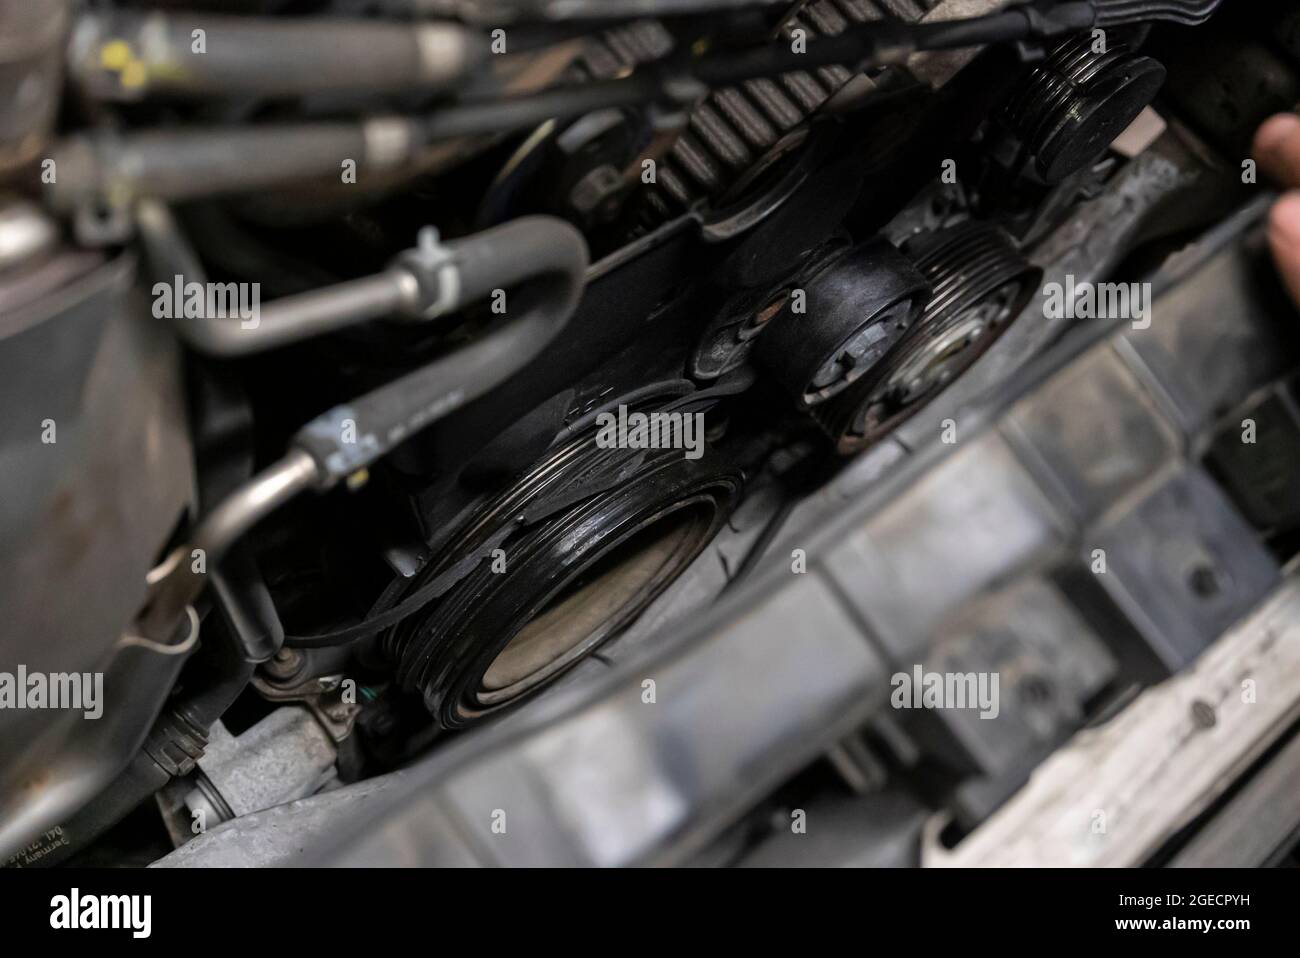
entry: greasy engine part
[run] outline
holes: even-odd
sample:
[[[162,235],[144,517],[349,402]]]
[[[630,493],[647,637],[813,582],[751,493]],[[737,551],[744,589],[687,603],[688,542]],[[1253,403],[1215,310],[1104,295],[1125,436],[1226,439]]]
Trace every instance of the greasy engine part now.
[[[1221,0],[1092,0],[1096,13],[1096,25],[1102,27],[1158,19],[1189,26],[1199,25],[1207,21],[1220,5]]]
[[[1126,605],[1124,620],[1151,642],[1195,634],[1194,649],[1213,642],[1232,618],[1252,610],[1277,573],[1219,493],[1155,513],[1137,505],[1175,469],[1180,492],[1212,416],[1296,362],[1294,313],[1277,291],[1259,289],[1250,264],[1216,269],[1197,253],[1172,321],[1140,332],[1085,323],[1076,332],[1097,348],[1065,342],[1034,369],[1022,371],[954,447],[932,441],[871,488],[861,481],[832,514],[790,530],[810,558],[808,575],[790,575],[788,553],[779,550],[744,594],[661,634],[653,658],[617,666],[576,694],[539,701],[510,726],[478,730],[454,752],[431,756],[409,773],[366,782],[247,820],[244,831],[209,832],[167,858],[164,865],[333,863],[654,864],[694,861],[703,841],[735,824],[738,806],[757,804],[746,824],[789,835],[789,808],[761,801],[803,768],[824,772],[817,757],[874,716],[904,757],[924,744],[899,728],[889,703],[889,675],[903,663],[921,661],[941,637],[968,641],[954,669],[999,669],[1035,700],[1018,718],[1006,684],[998,722],[951,710],[938,718],[963,731],[963,749],[995,775],[1017,773],[1060,727],[1039,723],[1085,697],[1100,674],[1070,672],[1081,656],[1056,654],[1100,640],[1049,576],[1054,562],[1091,563],[1092,517],[1124,513],[1130,538],[1149,554],[1099,579],[1123,579],[1113,594],[1182,596],[1154,622],[1140,599]],[[1248,662],[1251,677],[1290,675],[1285,697],[1268,696],[1269,719],[1252,719],[1244,728],[1260,734],[1271,721],[1290,726],[1297,699],[1294,575],[1282,610],[1275,605],[1250,642],[1264,658],[1214,654],[1220,665]],[[1161,813],[1122,777],[1107,784],[1120,801],[1139,800],[1145,815],[1124,817],[1129,832],[1179,828],[1192,819],[1181,812],[1217,795],[1176,790],[1189,766],[1133,765],[1125,769],[1164,783],[1160,799],[1178,797],[1178,814]],[[1067,864],[1079,850],[1080,790],[1095,784],[1087,749],[1110,730],[1084,731],[1078,774],[1056,796],[1071,807],[1054,825],[1055,864]],[[1197,770],[1211,753],[1216,770],[1232,765],[1241,753],[1181,746],[1205,744],[1206,728],[1192,734],[1184,684],[1166,683],[1176,694],[1161,740]],[[805,850],[810,863],[830,865],[888,843],[914,863],[921,842],[892,825],[883,834],[863,827],[835,831],[846,844]],[[1208,534],[1216,569],[1241,569],[1216,596],[1198,594],[1184,564],[1154,561],[1155,554],[1182,556]],[[490,813],[502,793],[527,804],[518,812],[545,823],[518,836],[493,834]],[[646,675],[686,692],[673,708],[647,708],[638,695]],[[1141,865],[1149,845],[1090,843],[1087,854]],[[1003,856],[1031,843],[1004,821],[983,851]],[[1197,697],[1217,702],[1214,682],[1235,686],[1243,673],[1215,670],[1196,678]],[[682,796],[669,814],[652,818],[629,795]],[[1246,364],[1224,363],[1224,317],[1232,322],[1229,342],[1245,345]],[[1070,517],[1068,540],[1085,551],[1057,553],[1063,517]],[[1231,697],[1238,713],[1258,713],[1262,705]],[[890,768],[891,785],[914,777]],[[742,662],[760,663],[737,682]],[[973,510],[972,495],[997,506]],[[865,456],[849,467],[874,472]],[[896,820],[877,808],[876,823]]]
[[[1033,295],[1042,271],[1027,262],[1008,235],[997,226],[973,220],[917,238],[906,249],[934,290],[922,316],[890,353],[853,388],[812,411],[816,419],[835,442],[839,452],[847,455],[872,445],[920,409],[924,403],[960,375],[994,343]]]
[[[729,296],[717,313],[709,322],[691,359],[689,370],[691,376],[699,380],[713,380],[742,366],[749,358],[759,335],[773,318],[786,308],[792,289],[783,286],[774,291],[761,287],[736,291]]]
[[[1300,15],[1285,4],[1271,5],[1267,11],[1252,5],[1235,4],[1225,7],[1210,30],[1183,31],[1178,34],[1153,34],[1152,52],[1170,67],[1170,80],[1162,93],[1170,108],[1226,156],[1249,156],[1255,131],[1268,116],[1293,109],[1300,100],[1300,83],[1294,67],[1300,60]]]
[[[459,578],[427,607],[407,617],[382,637],[384,651],[396,663],[401,684],[421,692],[426,705],[445,729],[459,728],[508,706],[555,679],[632,622],[705,548],[733,511],[744,483],[743,471],[705,441],[702,418],[688,396],[667,404],[650,399],[618,407],[649,417],[650,429],[698,430],[698,459],[681,448],[611,448],[598,441],[601,432],[593,429],[563,442],[513,485],[479,510],[456,532],[435,560],[384,598],[375,611],[380,614],[454,571]]]
[[[512,728],[490,731],[455,756],[431,757],[379,800],[399,817],[390,829],[373,829],[374,806],[351,818],[328,796],[303,807],[326,854],[316,856],[283,839],[274,855],[262,843],[276,840],[276,817],[257,822],[257,836],[207,836],[173,863],[329,861],[334,864],[659,865],[694,862],[704,842],[736,822],[735,806],[773,792],[844,738],[844,723],[889,736],[899,758],[917,754],[925,740],[899,728],[888,677],[905,662],[936,661],[966,670],[1004,669],[1003,714],[985,722],[972,710],[935,710],[935,717],[960,734],[962,751],[991,777],[1026,775],[1025,754],[1053,747],[1042,719],[1096,682],[1096,667],[1081,675],[1071,648],[1089,647],[1103,665],[1124,642],[1114,629],[1134,630],[1144,642],[1173,641],[1212,665],[1145,691],[1167,702],[1130,704],[1118,723],[1152,733],[1116,736],[1115,719],[1079,731],[1069,764],[1055,763],[1030,780],[1032,834],[1002,813],[953,848],[941,846],[938,826],[926,836],[924,853],[987,865],[1145,865],[1166,839],[1187,840],[1200,810],[1216,808],[1226,782],[1249,772],[1244,761],[1293,729],[1300,698],[1299,584],[1293,567],[1276,599],[1266,600],[1279,578],[1277,565],[1195,461],[1208,414],[1258,387],[1297,359],[1294,307],[1252,280],[1257,252],[1235,237],[1200,242],[1162,312],[1178,319],[1138,331],[1121,323],[1085,325],[992,397],[958,445],[936,442],[822,521],[795,531],[811,557],[807,575],[790,575],[788,555],[775,554],[743,596],[666,635],[655,657],[612,670],[581,695],[536,706]],[[1126,603],[1100,632],[1091,605],[1061,589],[1052,572],[1057,564],[1088,567],[1099,516],[1105,528],[1120,520],[1141,554],[1098,580]],[[823,847],[815,863],[831,866],[889,842],[906,844],[902,857],[914,864],[923,851],[914,834],[878,836],[861,826],[844,835],[855,847]],[[1186,566],[1156,556],[1185,557],[1191,544],[1219,570],[1238,570],[1214,595],[1199,594]],[[518,839],[492,834],[490,811],[505,792],[524,803],[531,829]],[[644,708],[636,694],[646,673],[693,691],[677,710]],[[1130,810],[1112,818],[1133,841],[1080,841],[1081,826],[1097,808]],[[789,836],[791,805],[759,804],[750,821]],[[1247,344],[1253,368],[1223,363],[1224,319],[1233,343]],[[637,792],[677,799],[661,817],[628,799],[630,781]],[[1253,746],[1224,748],[1205,738],[1215,717],[1214,734],[1251,736]],[[1232,693],[1246,676],[1280,693],[1257,699]],[[1037,685],[1036,704],[1018,707],[1010,683],[1027,694]],[[737,682],[737,661],[764,663]]]
[[[168,634],[151,643],[120,629],[146,594],[146,578],[160,547],[189,510],[194,475],[183,408],[179,350],[160,325],[139,321],[149,307],[135,284],[135,263],[127,254],[106,263],[100,255],[58,246],[35,252],[0,273],[0,377],[5,413],[0,422],[0,471],[7,479],[0,505],[0,614],[4,644],[4,672],[19,666],[33,674],[101,672],[102,688],[94,721],[85,721],[81,711],[0,708],[0,862],[104,786],[140,744],[196,637],[196,620],[188,619],[175,645]],[[17,217],[0,217],[0,229],[31,230]]]
[[[905,204],[918,201],[914,187],[878,174],[877,155],[905,167],[918,153],[857,111],[828,118],[796,149],[797,177],[822,185],[821,203],[777,189],[767,217],[739,243],[724,243],[757,221],[740,215],[729,233],[698,209],[587,269],[584,240],[567,226],[503,217],[502,233],[460,235],[484,208],[483,185],[499,164],[416,182],[391,205],[363,200],[381,169],[409,175],[417,155],[467,137],[519,148],[505,137],[606,110],[684,117],[706,90],[782,84],[792,70],[820,83],[842,71],[878,82],[886,111],[894,66],[911,68],[916,51],[997,48],[978,65],[1011,83],[1027,72],[1015,55],[1054,47],[1063,32],[1127,21],[1121,6],[1156,17],[1208,5],[946,2],[931,10],[975,18],[914,20],[930,4],[899,0],[874,5],[902,15],[815,32],[804,55],[790,51],[788,28],[843,4],[824,0],[799,12],[780,39],[678,48],[676,57],[523,94],[483,76],[438,75],[436,98],[374,96],[410,75],[408,61],[358,78],[353,100],[334,63],[319,71],[323,102],[284,100],[285,87],[248,76],[199,84],[195,99],[122,104],[114,92],[66,104],[59,123],[58,177],[45,182],[47,206],[58,213],[95,213],[103,200],[142,227],[117,239],[149,245],[158,195],[177,200],[185,234],[203,231],[184,204],[197,198],[257,236],[260,244],[235,267],[210,259],[173,271],[180,279],[261,282],[290,294],[267,303],[258,333],[209,314],[147,324],[154,333],[179,332],[194,372],[232,371],[254,428],[239,440],[254,479],[196,524],[154,514],[147,537],[153,559],[175,546],[151,577],[145,612],[124,639],[138,659],[162,649],[176,661],[107,677],[136,696],[122,735],[83,738],[75,755],[102,782],[113,764],[131,767],[92,802],[84,792],[64,801],[63,827],[92,810],[101,825],[200,760],[212,727],[239,694],[276,714],[287,707],[251,669],[274,653],[284,630],[243,642],[198,598],[206,580],[186,570],[186,555],[207,554],[218,613],[255,585],[293,622],[347,631],[386,583],[393,585],[375,615],[404,614],[322,651],[304,644],[302,684],[375,667],[384,691],[416,712],[425,748],[438,728],[462,728],[549,685],[619,633],[697,556],[732,575],[731,553],[702,551],[724,522],[730,535],[753,448],[788,450],[813,424],[763,387],[783,383],[820,418],[853,396],[897,404],[880,436],[955,378],[1004,328],[1031,273],[1020,258],[970,224],[917,240],[894,265],[936,291],[913,330],[893,338],[902,301],[820,312],[784,351],[774,326],[798,267],[842,225],[865,250],[889,218],[858,204],[861,181]],[[608,399],[666,380],[720,378],[772,333],[758,369],[732,390],[697,461],[679,449],[605,449],[571,426]],[[275,205],[314,174],[337,182],[341,160],[356,155],[360,178],[348,223],[324,213],[319,236],[246,214],[250,203]],[[925,94],[903,104],[939,134],[934,150],[970,146],[958,98]],[[229,543],[301,490],[349,489],[293,504],[243,541],[251,553],[286,576],[248,582],[232,575]],[[692,361],[691,350],[719,300],[745,323],[711,368]],[[732,198],[786,172],[777,143],[775,162],[738,165],[709,199],[727,216]],[[0,845],[9,848],[52,814],[28,801],[4,806]],[[243,656],[224,671],[192,656],[176,679],[203,613],[203,645]],[[368,710],[355,725],[322,723],[344,755],[369,733]],[[416,228],[432,222],[451,236],[394,260]],[[512,430],[509,453],[485,470],[481,452]],[[423,318],[454,313],[457,321],[413,326],[400,307],[414,304]],[[295,2],[294,14],[335,14],[339,4]],[[165,713],[131,760],[131,748],[165,699]],[[826,173],[834,164],[856,171],[852,192]],[[45,763],[58,787],[68,767],[60,754]],[[192,402],[190,428],[196,436],[212,426]],[[238,202],[210,199],[224,192],[255,192]],[[554,399],[556,418],[528,417]],[[275,23],[271,2],[247,5]],[[876,439],[863,424],[850,448]],[[547,260],[545,284],[526,267]],[[178,92],[165,77],[147,93]],[[508,246],[502,239],[521,227],[529,235]],[[393,668],[417,696],[400,695]],[[979,216],[1002,222],[995,202]],[[688,396],[666,408],[693,412]],[[817,447],[818,467],[838,466]],[[406,606],[433,583],[437,594]],[[762,251],[776,266],[752,268]],[[567,42],[587,27],[558,31]]]
[[[726,209],[725,218],[786,181],[806,175],[795,159],[806,147],[810,121],[819,114],[845,109],[877,88],[880,73],[850,70],[845,60],[715,89],[692,111],[688,125],[657,169],[656,187],[645,195],[639,225],[647,229],[700,205]],[[1056,108],[1047,108],[1058,128],[1039,132],[1055,171],[1075,161],[1080,167],[1101,152],[1152,99],[1165,75],[1157,63],[1119,49],[1114,56],[1086,57],[1078,64],[1064,51],[1043,66],[1027,88],[1027,104],[1049,99]],[[904,4],[873,0],[805,0],[781,23],[776,35],[786,43],[838,37],[854,27],[885,21],[910,22],[941,32],[947,20],[993,13],[1001,5],[995,2],[920,0]],[[1164,2],[1097,0],[1094,11],[1079,3],[1077,26],[1107,27],[1158,18],[1187,23],[1202,23],[1218,5],[1217,0],[1171,0]],[[918,77],[940,85],[954,73],[952,66],[969,58],[969,50],[959,54],[916,54],[907,64]],[[1082,37],[1061,44],[1062,51],[1076,41],[1089,51],[1096,39]],[[1061,15],[1047,6],[1033,15]]]
[[[181,839],[190,837],[195,820],[210,828],[221,822],[313,794],[335,777],[336,748],[333,739],[306,707],[288,706],[276,710],[250,728],[233,737],[220,721],[213,725],[204,756],[198,761],[196,769],[158,795],[169,828]]]
[[[546,121],[531,132],[506,160],[480,202],[475,220],[481,227],[504,220],[519,206],[557,214],[585,226],[599,225],[616,215],[627,192],[639,179],[643,158],[658,159],[684,120],[679,113],[662,123],[666,131],[656,131],[655,110],[602,109],[568,122]],[[609,80],[667,56],[673,48],[674,36],[658,21],[644,20],[614,28],[588,41],[567,72],[569,81]]]
[[[34,159],[47,141],[59,104],[63,55],[62,42],[68,19],[68,0],[0,0],[0,174]]]
[[[776,77],[756,79],[714,91],[692,111],[689,123],[656,171],[656,187],[646,194],[640,217],[642,227],[653,227],[703,202],[726,206],[736,203],[762,180],[801,175],[802,171],[789,160],[806,145],[808,120],[841,95],[851,96],[850,84],[872,88],[869,79],[840,65],[828,65],[815,70],[786,73]],[[787,43],[797,30],[806,40],[839,35],[849,26],[879,20],[886,16],[865,0],[820,0],[798,6],[778,31]]]
[[[1045,61],[1033,67],[1025,84],[1005,109],[1005,121],[1019,135],[1039,177],[1053,185],[1095,161],[1153,99],[1165,80],[1166,69],[1154,59],[1134,53],[1128,40],[1117,32],[1115,36],[1082,34],[1068,39],[1055,48]]]
[[[454,307],[474,300],[493,289],[489,276],[500,276],[505,256],[511,276],[522,281],[518,296],[525,304],[507,323],[478,340],[322,414],[298,431],[291,449],[209,510],[158,565],[139,577],[143,599],[120,633],[117,654],[104,677],[112,710],[58,757],[56,765],[33,769],[30,760],[19,767],[24,776],[10,794],[17,806],[0,817],[0,853],[11,854],[32,834],[59,823],[125,771],[140,748],[186,658],[198,641],[200,621],[194,605],[206,587],[207,563],[217,564],[248,530],[308,488],[322,493],[372,464],[416,431],[474,398],[533,358],[567,322],[580,298],[587,258],[585,242],[569,225],[537,217],[490,230],[464,242],[454,259],[431,266],[425,293],[435,303],[450,295]],[[148,696],[130,692],[129,671],[147,680]],[[131,592],[123,589],[114,601],[132,600]]]
[[[321,493],[358,474],[412,435],[487,391],[534,358],[567,323],[580,298],[588,255],[583,237],[562,221],[536,217],[520,219],[459,242],[454,256],[420,262],[420,276],[409,276],[432,315],[468,304],[494,290],[490,283],[503,275],[522,284],[518,294],[525,307],[486,336],[317,416],[295,432],[289,451],[222,500],[197,523],[184,544],[175,548],[150,574],[148,598],[132,627],[142,636],[159,642],[176,631],[205,585],[202,572],[189,566],[188,555],[197,547],[212,559],[222,557],[249,529],[308,488]]]
[[[256,190],[307,177],[336,175],[340,161],[350,157],[370,171],[391,170],[409,164],[427,148],[441,142],[532,128],[549,120],[581,116],[595,111],[660,102],[691,104],[705,91],[798,71],[831,69],[849,62],[861,69],[899,62],[922,51],[967,50],[995,43],[1052,39],[1094,25],[1098,11],[1088,2],[1038,7],[1010,5],[1004,10],[973,17],[918,23],[893,18],[849,23],[838,33],[818,38],[804,48],[780,44],[766,48],[678,59],[670,71],[656,64],[610,80],[558,85],[514,97],[480,93],[426,114],[369,116],[348,120],[258,125],[235,133],[220,127],[199,127],[181,132],[75,137],[63,143],[54,158],[62,172],[46,191],[50,204],[64,211],[92,209],[96,203],[119,207],[141,196],[171,199]],[[275,163],[241,164],[232,161],[249,154],[276,159]]]
[[[220,316],[178,316],[177,332],[191,347],[206,354],[228,357],[260,352],[371,320],[387,317],[415,324],[431,323],[495,289],[527,280],[538,286],[542,298],[568,304],[554,311],[571,310],[577,299],[578,274],[587,266],[585,242],[575,230],[558,220],[532,216],[476,234],[472,241],[439,242],[435,228],[422,228],[416,247],[402,252],[380,273],[277,300],[260,307],[256,323],[237,322]],[[168,294],[180,303],[186,282],[202,282],[206,279],[201,266],[177,231],[166,206],[146,199],[137,206],[137,222],[142,241]],[[509,263],[509,271],[496,270],[501,256]],[[494,287],[481,286],[490,273]]]
[[[879,361],[919,317],[930,297],[930,284],[911,261],[886,240],[876,238],[854,247],[839,246],[829,251],[789,295],[779,313],[765,327],[756,347],[756,359],[801,406],[810,407],[824,403],[852,386]]]

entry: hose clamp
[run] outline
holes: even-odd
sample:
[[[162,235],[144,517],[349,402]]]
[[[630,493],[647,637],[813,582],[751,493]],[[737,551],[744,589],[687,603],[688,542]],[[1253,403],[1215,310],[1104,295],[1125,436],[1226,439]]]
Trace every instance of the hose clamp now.
[[[438,230],[431,225],[419,230],[416,247],[400,254],[394,263],[416,279],[419,289],[413,312],[415,319],[430,320],[455,310],[460,304],[461,282],[454,251],[440,240]]]

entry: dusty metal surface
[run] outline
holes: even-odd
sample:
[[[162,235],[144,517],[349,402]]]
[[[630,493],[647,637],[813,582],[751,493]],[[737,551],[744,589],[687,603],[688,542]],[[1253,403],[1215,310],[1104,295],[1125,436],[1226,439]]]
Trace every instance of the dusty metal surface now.
[[[1276,754],[1268,757],[1267,763],[1170,861],[1170,867],[1262,867],[1279,863],[1290,839],[1295,839],[1296,823],[1300,818],[1300,737],[1293,736]]]
[[[238,736],[231,736],[220,723],[214,726],[205,755],[198,763],[200,769],[237,817],[313,794],[333,776],[336,751],[333,740],[306,708],[291,706],[277,709],[260,722]]]
[[[150,867],[276,867],[305,863],[340,820],[351,813],[366,814],[372,810],[377,798],[396,785],[399,776],[387,776],[304,800],[280,805],[225,823],[198,836],[155,863]]]
[[[919,79],[934,87],[941,87],[950,80],[978,54],[978,49],[927,51],[912,55],[907,62],[908,69]],[[926,23],[947,21],[979,16],[994,12],[1009,4],[1004,0],[942,0],[920,19]]]
[[[0,381],[0,476],[27,478],[0,495],[0,628],[5,640],[4,672],[24,665],[31,673],[103,672],[103,719],[87,722],[80,713],[48,709],[4,709],[0,715],[0,858],[6,858],[89,796],[136,750],[169,683],[151,691],[145,676],[157,664],[165,674],[180,663],[150,662],[161,657],[118,641],[145,594],[145,578],[166,539],[190,503],[193,479],[175,343],[161,326],[141,320],[149,311],[132,289],[133,263],[125,257],[88,271],[47,303],[14,309],[5,315]],[[52,601],[49,583],[59,583],[61,591]]]
[[[1108,724],[1082,732],[1035,771],[1028,787],[949,853],[931,838],[923,863],[930,866],[1004,867],[1133,866],[1141,864],[1202,811],[1300,714],[1300,576],[1292,572],[1263,607],[1217,642],[1191,669],[1146,692]]]

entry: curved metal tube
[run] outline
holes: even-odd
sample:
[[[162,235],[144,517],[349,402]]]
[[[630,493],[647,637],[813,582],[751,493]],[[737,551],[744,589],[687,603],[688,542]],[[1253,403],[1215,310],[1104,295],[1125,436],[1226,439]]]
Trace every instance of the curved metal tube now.
[[[236,490],[198,523],[190,537],[150,574],[150,594],[133,630],[148,641],[165,642],[174,634],[187,609],[206,584],[204,573],[195,571],[194,552],[202,549],[205,565],[216,563],[232,543],[268,514],[307,488],[324,490],[387,453],[406,438],[503,381],[535,357],[568,321],[581,295],[588,256],[583,236],[566,222],[546,217],[526,217],[437,248],[428,246],[404,255],[385,275],[403,272],[403,285],[419,287],[404,303],[425,307],[422,316],[429,318],[464,307],[497,289],[521,286],[513,295],[525,302],[516,317],[494,333],[312,420],[297,434],[287,455]],[[167,257],[176,268],[201,276],[200,267],[182,243],[162,243],[177,234],[165,207],[153,202],[142,207],[142,233],[152,255]],[[205,321],[204,326],[222,331],[208,334],[223,339],[268,328],[277,342],[321,327],[321,312],[298,308],[305,297],[291,297],[295,309],[250,331],[226,320]],[[181,320],[180,329],[190,328],[190,320]]]
[[[534,359],[568,321],[581,295],[588,258],[586,244],[580,233],[562,220],[542,216],[524,217],[446,245],[446,259],[417,261],[418,253],[401,258],[398,263],[419,274],[426,291],[424,302],[451,293],[432,313],[452,311],[495,292],[515,287],[506,301],[507,324],[452,354],[440,358],[356,400],[331,409],[306,425],[295,437],[292,444],[308,452],[331,484],[370,463],[416,432],[495,387]]]
[[[419,246],[398,256],[389,268],[377,274],[278,299],[258,309],[250,322],[231,317],[212,315],[175,317],[172,321],[178,336],[199,352],[225,357],[249,355],[386,316],[424,322],[456,311],[498,289],[508,289],[522,283],[532,287],[526,298],[542,300],[524,311],[522,318],[507,328],[513,337],[542,326],[550,330],[557,315],[566,320],[581,293],[588,257],[585,241],[577,230],[560,219],[538,216],[524,217],[468,237],[440,244],[432,228],[422,232]],[[146,198],[137,204],[136,223],[156,277],[167,282],[206,283],[204,270],[163,202]],[[529,359],[542,344],[502,342],[506,329],[457,353],[458,363],[436,374],[447,374],[465,361],[476,362],[474,353],[529,350]],[[513,368],[495,375],[509,375]]]

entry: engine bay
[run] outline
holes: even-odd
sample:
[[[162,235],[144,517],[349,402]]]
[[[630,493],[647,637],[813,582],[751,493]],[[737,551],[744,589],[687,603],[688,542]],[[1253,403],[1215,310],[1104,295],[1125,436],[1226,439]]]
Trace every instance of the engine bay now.
[[[417,864],[1057,864],[1043,782],[1067,768],[1072,737],[1114,722],[1157,722],[1172,682],[1201,703],[1178,719],[1236,736],[1205,788],[1163,797],[1169,826],[1140,838],[1121,833],[1085,863],[1152,864],[1198,853],[1186,817],[1209,823],[1248,756],[1282,748],[1300,686],[1236,724],[1222,684],[1294,669],[1289,633],[1297,534],[1294,312],[1260,252],[1269,195],[1249,156],[1259,122],[1300,100],[1300,5],[1180,0],[751,0],[0,0],[0,459],[6,479],[0,557],[0,858],[10,865]],[[1095,761],[1099,786],[1123,782],[1135,730]],[[828,823],[815,841],[788,824],[801,814]],[[490,846],[508,814],[532,830]],[[1016,858],[1002,830],[1040,836]],[[1264,858],[1294,860],[1297,846],[1278,837]]]

